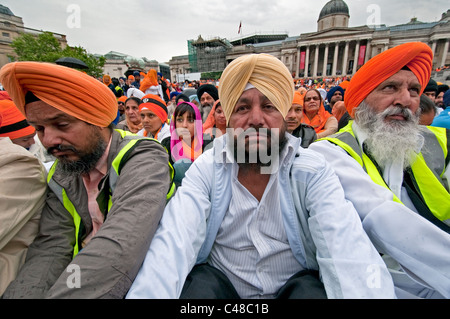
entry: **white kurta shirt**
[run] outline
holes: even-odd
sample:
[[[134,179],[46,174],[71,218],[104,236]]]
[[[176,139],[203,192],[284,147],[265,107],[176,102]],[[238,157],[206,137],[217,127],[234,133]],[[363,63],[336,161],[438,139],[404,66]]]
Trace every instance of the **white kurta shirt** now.
[[[272,298],[291,276],[303,269],[292,253],[283,223],[279,199],[278,174],[272,174],[260,202],[239,182],[237,177],[239,166],[234,162],[232,174],[232,200],[219,230],[215,243],[212,248],[210,259],[211,264],[225,273],[232,283],[239,295],[243,298]]]

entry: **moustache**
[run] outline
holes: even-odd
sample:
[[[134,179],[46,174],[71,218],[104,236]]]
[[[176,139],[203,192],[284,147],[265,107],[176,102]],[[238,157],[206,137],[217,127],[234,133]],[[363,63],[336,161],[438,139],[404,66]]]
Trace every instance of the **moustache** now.
[[[71,151],[75,153],[79,153],[78,152],[73,146],[68,146],[58,145],[54,147],[49,147],[47,150],[48,153],[51,154],[56,151]]]
[[[382,113],[383,118],[385,118],[389,116],[398,115],[400,115],[404,117],[406,121],[411,121],[415,116],[415,115],[410,109],[403,107],[396,106],[392,106],[388,108],[383,112]]]

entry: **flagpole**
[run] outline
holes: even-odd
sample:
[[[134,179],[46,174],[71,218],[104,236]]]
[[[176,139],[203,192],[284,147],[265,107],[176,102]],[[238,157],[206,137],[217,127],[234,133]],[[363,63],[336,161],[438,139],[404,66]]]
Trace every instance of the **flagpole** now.
[[[240,23],[238,33],[241,35],[240,44],[242,47],[242,21],[240,21]]]

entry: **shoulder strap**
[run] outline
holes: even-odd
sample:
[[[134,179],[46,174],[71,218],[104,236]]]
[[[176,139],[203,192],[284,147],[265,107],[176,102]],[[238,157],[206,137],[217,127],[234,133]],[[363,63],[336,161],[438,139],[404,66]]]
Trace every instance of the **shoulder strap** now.
[[[138,136],[134,134],[120,130],[115,130],[120,133],[124,140],[126,139],[130,141],[120,150],[120,151],[114,159],[112,163],[112,166],[110,171],[109,180],[111,192],[111,196],[113,194],[118,178],[120,174],[121,170],[129,158],[130,155],[135,148],[143,141],[149,140],[154,141],[161,144],[159,141],[153,138],[145,137]],[[168,161],[169,169],[170,169],[171,185],[167,195],[167,200],[169,200],[173,195],[175,191],[175,185],[173,182],[174,174],[174,170],[172,165]]]

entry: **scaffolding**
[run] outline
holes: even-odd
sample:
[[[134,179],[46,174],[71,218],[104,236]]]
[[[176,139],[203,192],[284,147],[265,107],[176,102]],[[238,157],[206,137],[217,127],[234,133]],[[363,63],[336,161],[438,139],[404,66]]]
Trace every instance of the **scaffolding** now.
[[[191,68],[191,72],[213,72],[222,71],[226,66],[226,56],[229,50],[231,50],[232,46],[228,40],[216,37],[205,41],[200,35],[197,40],[188,40],[189,63]]]

